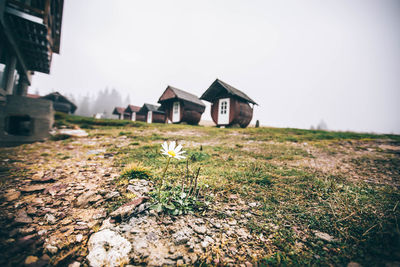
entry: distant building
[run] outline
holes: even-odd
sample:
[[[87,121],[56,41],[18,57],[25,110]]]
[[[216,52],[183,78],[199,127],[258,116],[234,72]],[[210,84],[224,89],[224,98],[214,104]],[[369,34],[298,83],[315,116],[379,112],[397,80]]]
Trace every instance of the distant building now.
[[[226,83],[218,79],[216,79],[208,89],[203,94],[200,98],[201,99],[211,102],[211,116],[214,122],[219,126],[225,126],[238,125],[243,128],[248,126],[253,116],[253,108],[257,103],[241,91]],[[253,107],[250,106],[251,103]]]
[[[125,114],[126,112],[129,116],[129,119],[132,121],[140,120],[145,121],[141,119],[142,118],[137,119],[137,113],[141,108],[142,107],[132,105],[128,105],[126,109],[125,110]]]
[[[114,115],[118,116],[118,119],[122,120],[127,118],[128,116],[129,115],[125,112],[125,108],[121,107],[115,107],[112,113],[112,115]]]
[[[175,88],[169,85],[159,99],[158,103],[162,104],[161,105],[160,109],[164,111],[168,120],[169,120],[173,123],[178,123],[185,122],[189,124],[196,125],[200,122],[201,116],[205,109],[205,104],[196,96],[192,94],[182,90]]]
[[[166,117],[165,112],[160,109],[160,106],[149,104],[145,103],[142,107],[137,114],[138,115],[142,117],[143,116],[144,117],[144,121],[148,123],[165,123],[166,121]]]
[[[53,109],[56,111],[65,113],[70,114],[74,114],[77,108],[77,106],[67,98],[59,93],[60,92],[54,92],[40,98],[50,100],[53,102]]]

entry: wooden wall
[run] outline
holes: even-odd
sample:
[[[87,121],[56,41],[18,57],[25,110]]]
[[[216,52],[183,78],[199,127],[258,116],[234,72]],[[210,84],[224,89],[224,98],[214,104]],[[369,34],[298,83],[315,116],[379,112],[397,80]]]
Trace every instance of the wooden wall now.
[[[196,125],[200,122],[201,116],[203,112],[199,112],[200,108],[186,101],[179,100],[180,106],[180,121],[177,123],[184,122],[185,122],[192,125]],[[177,101],[178,100],[173,100],[169,101],[165,101],[162,105],[165,111],[167,117],[172,123],[173,107],[173,103]]]
[[[230,97],[229,124],[226,126],[229,126],[237,124],[241,127],[244,128],[248,126],[251,121],[253,114],[253,110],[247,102],[239,101],[241,100],[234,98]],[[211,110],[211,116],[214,122],[214,123],[218,125],[218,111],[219,99],[217,99],[212,103]]]

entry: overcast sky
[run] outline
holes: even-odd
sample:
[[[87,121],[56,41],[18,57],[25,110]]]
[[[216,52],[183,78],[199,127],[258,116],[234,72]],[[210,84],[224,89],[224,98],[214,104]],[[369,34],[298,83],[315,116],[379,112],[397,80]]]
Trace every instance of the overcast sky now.
[[[117,89],[125,97],[129,93],[132,104],[141,106],[143,102],[155,103],[168,84],[190,92],[199,96],[218,78],[245,92],[260,105],[255,107],[253,121],[258,118],[263,126],[309,128],[324,119],[329,129],[392,133],[400,133],[400,1],[378,0],[275,1],[259,0],[180,0],[141,1],[125,0],[69,0],[64,2],[61,49],[61,53],[53,57],[51,75],[35,73],[30,93],[38,89],[42,95],[53,90],[76,95],[96,92],[107,87]],[[210,119],[208,106],[202,119]]]

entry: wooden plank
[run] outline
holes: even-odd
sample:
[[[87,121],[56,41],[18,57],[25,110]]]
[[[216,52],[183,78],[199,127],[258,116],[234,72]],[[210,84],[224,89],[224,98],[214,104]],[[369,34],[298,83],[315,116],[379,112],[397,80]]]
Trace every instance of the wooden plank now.
[[[21,2],[14,0],[8,0],[8,4],[9,3],[13,5],[21,8],[22,9],[30,11],[33,13],[34,13],[39,17],[43,17],[44,13],[44,10],[41,10],[37,8],[33,7]]]

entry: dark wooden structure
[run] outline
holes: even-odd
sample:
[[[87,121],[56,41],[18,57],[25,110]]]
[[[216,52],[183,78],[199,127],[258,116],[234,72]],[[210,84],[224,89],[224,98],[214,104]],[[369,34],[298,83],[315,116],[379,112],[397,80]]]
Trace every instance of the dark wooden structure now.
[[[253,116],[253,108],[257,103],[241,91],[226,83],[218,79],[216,79],[208,89],[203,94],[200,98],[201,99],[208,101],[212,103],[211,110],[211,116],[214,122],[219,126],[227,126],[238,125],[243,128],[247,127],[251,121]],[[253,107],[250,106],[251,103]]]
[[[50,100],[53,102],[53,109],[56,111],[65,113],[69,114],[73,114],[76,111],[77,107],[76,105],[67,98],[59,93],[60,92],[54,92],[40,98]]]
[[[138,118],[137,113],[142,108],[137,106],[132,105],[128,105],[126,109],[125,108],[125,113],[127,113],[129,117],[128,119],[132,121],[136,121],[136,120],[140,121],[144,121],[144,116],[143,118],[139,116],[141,118]]]
[[[175,88],[169,85],[161,96],[158,101],[161,105],[160,109],[165,111],[168,120],[169,120],[173,123],[178,123],[185,122],[192,125],[197,125],[201,118],[201,116],[205,109],[205,104],[196,96],[192,94],[182,90]]]
[[[44,99],[35,99],[27,97],[28,88],[31,84],[32,75],[36,71],[49,74],[53,53],[60,53],[61,28],[64,0],[0,0],[0,64],[5,66],[4,71],[0,77],[0,145],[5,145],[32,142],[45,139],[49,134],[54,118],[53,105],[51,101]]]
[[[137,114],[137,116],[142,117],[140,118],[144,117],[144,121],[148,123],[165,123],[166,121],[166,115],[164,111],[160,109],[160,106],[149,104],[145,103],[142,107]]]
[[[112,113],[112,115],[116,115],[119,117],[117,118],[121,120],[125,119],[128,119],[129,115],[129,114],[125,112],[125,108],[121,107],[115,107]]]

